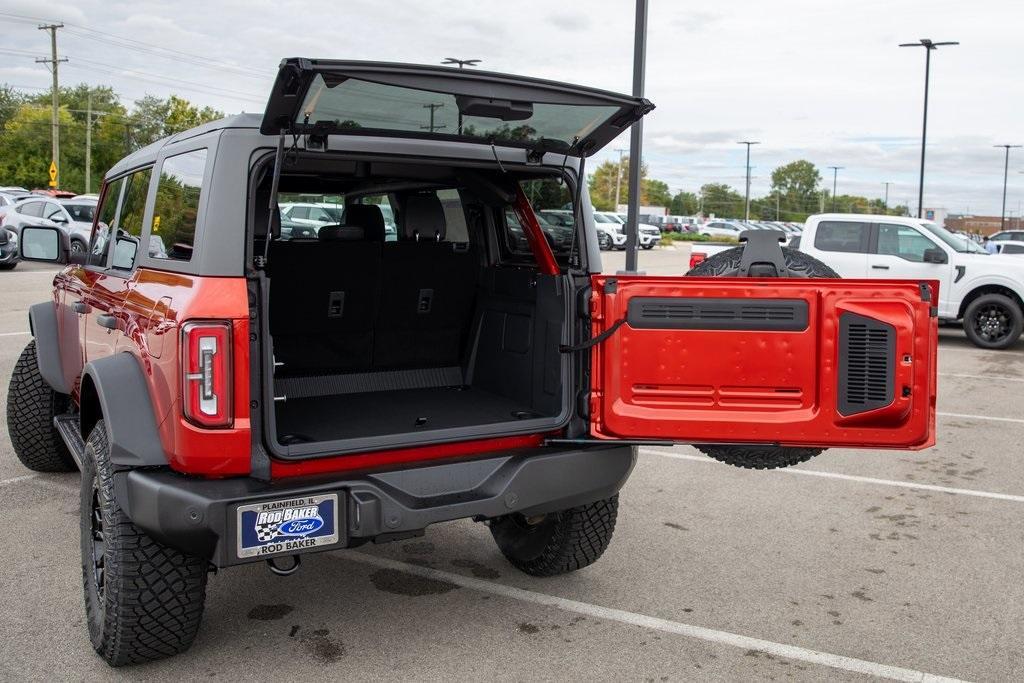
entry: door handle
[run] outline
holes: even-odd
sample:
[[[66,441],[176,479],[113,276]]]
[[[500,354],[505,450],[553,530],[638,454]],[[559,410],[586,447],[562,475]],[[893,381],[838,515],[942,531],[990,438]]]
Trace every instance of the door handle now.
[[[89,313],[91,309],[90,306],[82,301],[75,301],[72,305],[72,309],[79,314],[85,314]]]
[[[116,317],[108,314],[101,314],[96,317],[97,324],[107,329],[116,330],[118,326]]]
[[[883,270],[889,270],[890,268],[889,266],[885,265],[871,265],[872,269]]]

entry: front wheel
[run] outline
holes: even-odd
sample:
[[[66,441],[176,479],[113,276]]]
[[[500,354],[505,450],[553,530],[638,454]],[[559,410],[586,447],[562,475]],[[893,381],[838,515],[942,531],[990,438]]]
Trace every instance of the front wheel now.
[[[77,239],[72,239],[70,246],[71,252],[74,254],[83,254],[86,250],[86,246],[84,242]]]
[[[601,251],[607,251],[612,249],[612,240],[607,234],[601,233],[598,236],[598,246]]]
[[[91,643],[96,652],[112,667],[161,659],[180,653],[189,648],[198,631],[204,606],[207,569],[205,561],[159,543],[134,525],[117,503],[114,496],[113,473],[105,425],[100,419],[87,439],[81,480],[80,511],[81,554],[86,616]]]
[[[572,572],[594,563],[608,547],[616,524],[618,504],[618,494],[609,498],[561,511],[530,518],[516,512],[493,520],[490,525],[491,532],[500,550],[512,565],[527,574],[540,577],[557,575]]]
[[[996,350],[1006,349],[1017,341],[1024,328],[1024,318],[1019,304],[1008,296],[993,293],[980,296],[969,304],[964,315],[963,326],[968,339],[975,345],[981,348]]]

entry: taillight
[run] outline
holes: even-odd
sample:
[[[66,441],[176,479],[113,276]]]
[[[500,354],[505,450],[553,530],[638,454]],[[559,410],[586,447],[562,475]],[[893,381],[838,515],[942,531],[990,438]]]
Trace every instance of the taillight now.
[[[706,254],[701,252],[691,252],[689,264],[690,269],[694,268],[701,263],[706,259]]]
[[[187,322],[182,329],[182,399],[184,415],[188,420],[202,427],[229,427],[232,423],[232,405],[231,324],[225,321]]]

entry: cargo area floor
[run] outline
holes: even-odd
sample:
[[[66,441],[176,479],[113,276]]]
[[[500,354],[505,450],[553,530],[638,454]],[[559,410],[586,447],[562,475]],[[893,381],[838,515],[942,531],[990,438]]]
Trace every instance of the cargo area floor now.
[[[348,394],[292,399],[277,405],[277,432],[282,443],[296,443],[333,440],[462,427],[511,422],[540,416],[529,408],[503,396],[473,388],[442,387],[411,390]]]

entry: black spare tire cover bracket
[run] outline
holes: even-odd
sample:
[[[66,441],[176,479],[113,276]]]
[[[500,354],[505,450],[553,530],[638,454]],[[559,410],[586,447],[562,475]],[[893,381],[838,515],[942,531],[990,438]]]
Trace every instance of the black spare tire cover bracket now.
[[[744,245],[738,273],[738,277],[788,277],[789,273],[780,243],[785,240],[785,236],[781,233],[771,230],[749,230],[741,232],[738,240]]]

